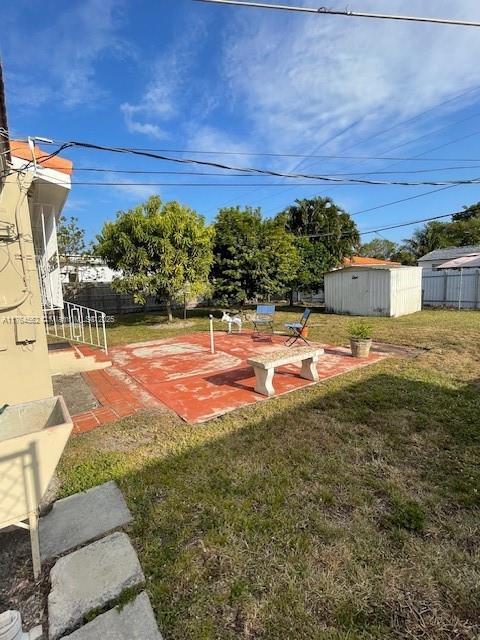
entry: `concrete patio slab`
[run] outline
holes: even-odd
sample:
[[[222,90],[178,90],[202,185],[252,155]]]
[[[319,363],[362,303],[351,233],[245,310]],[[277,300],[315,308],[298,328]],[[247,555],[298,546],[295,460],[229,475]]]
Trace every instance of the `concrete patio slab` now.
[[[255,392],[255,377],[253,369],[247,362],[250,358],[284,349],[285,336],[264,334],[258,336],[250,332],[230,334],[218,330],[215,334],[216,354],[210,354],[210,338],[208,332],[198,332],[176,337],[126,345],[112,348],[109,353],[113,363],[112,372],[120,370],[152,397],[159,400],[188,422],[200,423],[246,405],[266,400],[266,397]],[[385,358],[385,354],[371,352],[369,359],[353,359],[349,349],[311,342],[311,346],[325,351],[316,364],[320,381],[366,366]],[[276,368],[274,384],[276,396],[316,383],[301,377],[301,364],[291,364]],[[297,346],[290,347],[293,353]]]
[[[132,601],[128,603],[122,608],[117,607],[101,615],[68,636],[64,636],[62,640],[158,640],[162,640],[148,596],[146,592],[142,592]]]
[[[129,523],[132,517],[121,492],[115,482],[111,481],[90,489],[55,502],[51,511],[40,519],[39,524],[40,550],[42,560],[57,557],[63,553],[95,539]]]
[[[247,405],[268,399],[255,392],[255,379],[253,368],[246,363],[249,358],[284,348],[285,336],[266,334],[256,335],[249,331],[232,334],[216,330],[215,335],[216,354],[210,354],[210,338],[208,332],[194,332],[180,336],[113,347],[108,351],[113,364],[110,368],[83,374],[102,407],[73,416],[74,433],[87,432],[109,422],[131,415],[140,409],[159,411],[172,410],[189,423],[201,423]],[[368,359],[353,358],[349,348],[311,342],[311,346],[325,351],[316,364],[319,382],[371,364],[391,355],[372,349]],[[287,365],[275,371],[275,397],[317,383],[301,378],[300,365]],[[86,345],[78,345],[79,349],[87,355],[93,350]]]
[[[144,576],[136,553],[127,535],[123,533],[117,532],[59,559],[50,572],[51,590],[48,599],[49,631],[49,640],[56,640],[81,624],[87,614],[97,609],[103,609],[113,602],[125,589],[143,584]]]

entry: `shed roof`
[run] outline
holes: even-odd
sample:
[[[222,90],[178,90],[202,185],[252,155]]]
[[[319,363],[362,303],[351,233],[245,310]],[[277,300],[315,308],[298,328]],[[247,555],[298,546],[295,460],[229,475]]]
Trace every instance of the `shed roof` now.
[[[345,266],[363,266],[382,265],[391,266],[400,265],[400,263],[388,260],[378,259],[370,257],[358,256],[351,256],[353,257],[343,259],[341,263]]]
[[[343,272],[358,271],[395,271],[411,269],[421,269],[421,267],[415,266],[402,265],[398,263],[383,264],[360,265],[349,265],[339,269],[335,269],[331,271],[326,273],[325,275],[342,273]]]
[[[440,249],[435,250],[428,253],[422,257],[418,259],[418,263],[427,260],[450,260],[459,257],[475,253],[480,253],[480,245],[470,245],[468,246],[456,247],[452,247]]]

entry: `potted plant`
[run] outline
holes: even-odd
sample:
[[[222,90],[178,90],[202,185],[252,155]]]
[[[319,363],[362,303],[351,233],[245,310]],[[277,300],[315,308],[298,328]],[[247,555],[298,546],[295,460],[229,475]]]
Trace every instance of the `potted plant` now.
[[[373,327],[363,320],[357,320],[355,321],[351,321],[348,326],[352,356],[359,358],[368,358],[372,343]]]

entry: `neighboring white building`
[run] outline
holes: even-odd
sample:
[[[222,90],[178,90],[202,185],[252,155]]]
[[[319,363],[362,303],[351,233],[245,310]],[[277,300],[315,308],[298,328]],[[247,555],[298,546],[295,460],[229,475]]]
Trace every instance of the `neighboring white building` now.
[[[469,255],[480,254],[480,245],[469,245],[471,246],[453,247],[435,250],[418,259],[418,265],[425,269],[429,269],[442,268],[443,263],[459,258],[464,257]]]
[[[325,307],[327,312],[352,315],[396,317],[413,313],[421,310],[422,302],[422,269],[418,267],[394,266],[381,265],[377,266],[348,267],[330,272],[325,275]]]
[[[63,284],[76,283],[87,283],[110,284],[114,278],[120,276],[121,272],[115,271],[107,266],[100,258],[92,256],[86,256],[76,255],[74,256],[62,256],[60,260],[62,264],[60,271],[61,273],[61,281]]]

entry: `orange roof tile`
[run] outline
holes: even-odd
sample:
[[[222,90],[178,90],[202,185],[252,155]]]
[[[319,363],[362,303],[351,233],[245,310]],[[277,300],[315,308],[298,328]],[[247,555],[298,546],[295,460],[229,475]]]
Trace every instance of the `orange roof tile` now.
[[[53,169],[65,174],[71,175],[73,171],[73,162],[60,156],[55,156],[44,161],[41,161],[42,158],[49,155],[49,152],[43,150],[36,144],[34,148],[36,158],[40,165],[46,168]],[[27,142],[14,140],[10,140],[11,155],[18,158],[26,160],[32,160],[32,155],[31,150]]]
[[[396,265],[400,265],[400,263],[387,260],[373,258],[369,257],[357,256],[353,256],[350,258],[344,258],[341,263],[345,266],[358,266],[381,265],[390,265],[394,266]]]

